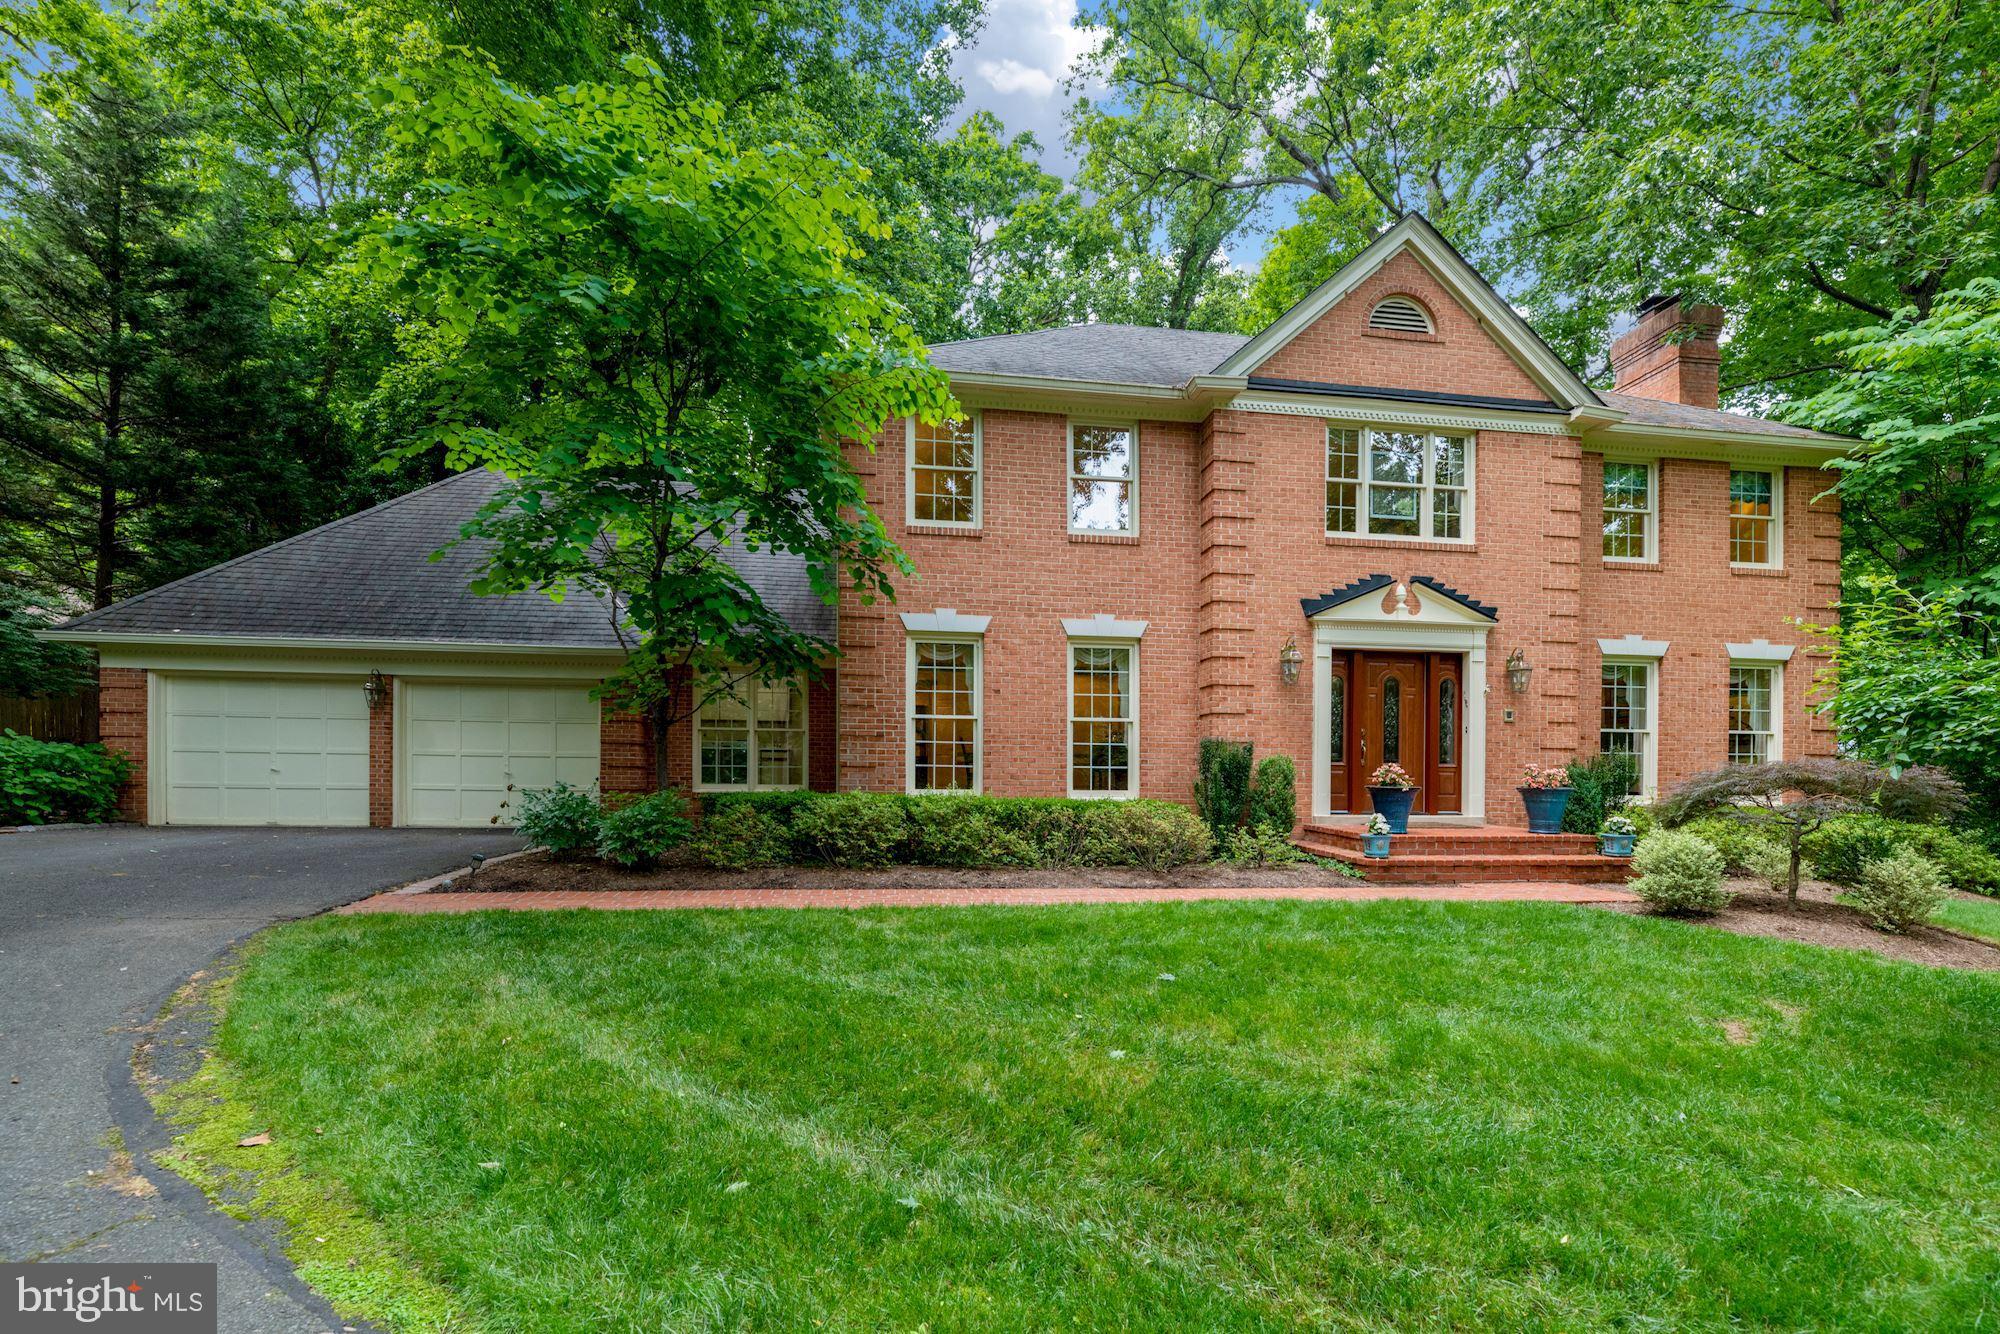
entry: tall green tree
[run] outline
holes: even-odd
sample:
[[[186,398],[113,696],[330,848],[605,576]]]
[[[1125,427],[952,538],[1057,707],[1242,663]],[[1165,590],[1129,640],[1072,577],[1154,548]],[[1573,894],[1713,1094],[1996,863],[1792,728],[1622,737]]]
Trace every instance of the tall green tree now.
[[[906,566],[841,453],[843,440],[868,439],[891,416],[938,418],[951,408],[944,377],[929,368],[904,311],[859,273],[860,237],[885,228],[854,167],[822,152],[740,138],[720,105],[683,100],[655,65],[631,56],[624,77],[530,97],[465,60],[446,61],[423,79],[386,84],[397,141],[427,155],[426,186],[367,239],[357,260],[405,303],[406,318],[426,331],[407,348],[432,364],[412,379],[384,382],[389,396],[420,384],[429,427],[403,444],[407,451],[443,444],[455,466],[496,466],[513,480],[463,536],[491,544],[478,591],[599,594],[632,650],[608,689],[664,727],[688,707],[676,683],[684,669],[706,678],[738,664],[768,676],[815,671],[832,646],[795,630],[720,555],[725,547],[773,548],[803,555],[816,593],[830,600],[844,583],[877,597]]]

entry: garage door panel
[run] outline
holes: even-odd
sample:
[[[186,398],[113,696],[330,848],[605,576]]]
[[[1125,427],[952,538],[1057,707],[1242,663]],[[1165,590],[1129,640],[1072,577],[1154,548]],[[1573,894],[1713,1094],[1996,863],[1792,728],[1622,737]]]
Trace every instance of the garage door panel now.
[[[598,707],[585,686],[441,684],[410,681],[404,687],[405,727],[400,749],[406,823],[484,825],[512,822],[524,793],[563,781],[590,787],[598,781]]]
[[[164,676],[165,811],[169,823],[364,825],[368,822],[368,721],[359,681],[220,676],[205,677]]]

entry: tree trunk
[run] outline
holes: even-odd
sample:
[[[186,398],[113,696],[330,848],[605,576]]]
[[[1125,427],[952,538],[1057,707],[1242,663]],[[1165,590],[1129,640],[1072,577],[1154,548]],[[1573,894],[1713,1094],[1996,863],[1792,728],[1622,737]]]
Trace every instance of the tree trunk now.
[[[1798,899],[1802,862],[1802,832],[1794,829],[1790,841],[1790,866],[1788,882],[1788,911],[1795,911]]]
[[[650,706],[648,719],[652,734],[652,748],[655,791],[666,791],[669,785],[667,733],[672,720],[672,704],[663,698]]]

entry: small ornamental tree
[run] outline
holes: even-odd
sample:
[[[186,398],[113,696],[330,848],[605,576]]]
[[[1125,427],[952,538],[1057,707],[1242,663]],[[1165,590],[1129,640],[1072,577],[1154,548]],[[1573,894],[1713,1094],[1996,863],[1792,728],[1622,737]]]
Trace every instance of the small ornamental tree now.
[[[814,594],[830,602],[845,581],[866,601],[892,595],[892,577],[911,568],[876,516],[841,448],[900,416],[936,421],[952,410],[949,392],[901,308],[858,275],[864,242],[887,239],[860,172],[835,156],[759,139],[720,105],[677,99],[658,69],[633,57],[618,76],[536,97],[512,87],[461,54],[413,79],[379,86],[397,145],[424,162],[426,182],[362,244],[357,267],[403,307],[403,348],[423,373],[389,377],[379,394],[418,393],[429,426],[404,443],[410,457],[442,445],[453,467],[493,467],[511,480],[461,533],[488,553],[475,592],[581,592],[599,599],[630,651],[604,692],[653,718],[656,735],[750,673],[768,680],[815,672],[835,646],[797,630],[722,555],[727,548],[786,550],[804,558]],[[656,747],[664,787],[667,747]]]
[[[1796,906],[1803,855],[1802,841],[1836,815],[1876,808],[1903,821],[1938,821],[1962,809],[1966,797],[1959,783],[1941,770],[1922,766],[1898,773],[1864,762],[1821,758],[1727,767],[1701,774],[1680,785],[1659,806],[1659,819],[1670,828],[1704,815],[1719,815],[1767,832],[1789,850],[1789,868],[1784,882],[1789,906]]]

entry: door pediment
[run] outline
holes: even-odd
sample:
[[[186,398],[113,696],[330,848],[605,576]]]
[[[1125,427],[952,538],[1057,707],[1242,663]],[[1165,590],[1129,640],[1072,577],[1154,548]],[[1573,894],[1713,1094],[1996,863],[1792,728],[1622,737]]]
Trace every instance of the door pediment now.
[[[1401,583],[1388,574],[1373,574],[1316,598],[1302,599],[1302,611],[1316,627],[1327,626],[1487,631],[1498,623],[1498,610],[1473,599],[1429,576],[1419,575]]]

